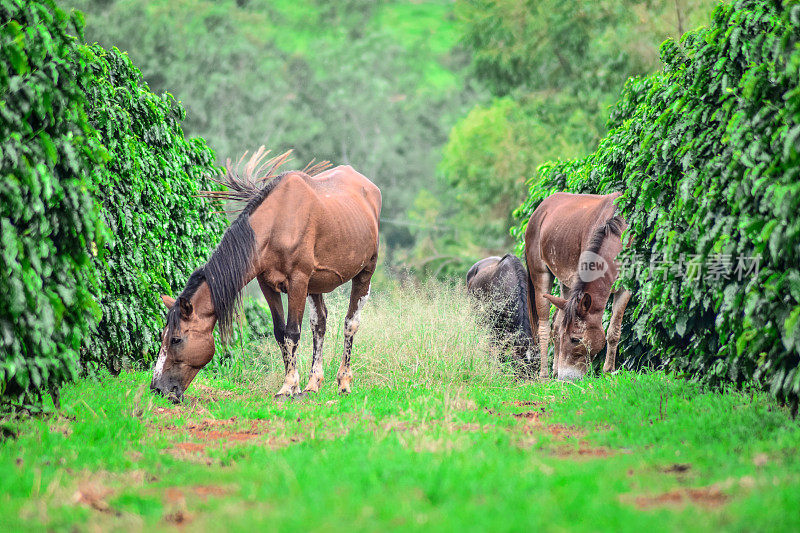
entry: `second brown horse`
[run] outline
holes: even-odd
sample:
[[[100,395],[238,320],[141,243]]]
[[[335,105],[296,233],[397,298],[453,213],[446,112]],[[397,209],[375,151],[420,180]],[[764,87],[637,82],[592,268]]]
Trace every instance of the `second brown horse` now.
[[[592,358],[606,345],[607,351],[603,371],[613,372],[620,337],[623,314],[632,294],[622,288],[613,292],[612,314],[606,336],[602,324],[602,317],[618,274],[617,255],[622,249],[621,235],[626,227],[624,220],[615,213],[615,201],[621,194],[599,195],[556,193],[545,199],[532,214],[525,233],[525,253],[529,277],[528,304],[532,330],[537,336],[541,357],[540,378],[548,377],[547,357],[550,332],[549,320],[551,303],[556,306],[553,373],[560,379],[579,379],[586,373]],[[554,278],[560,281],[562,298],[550,294]]]

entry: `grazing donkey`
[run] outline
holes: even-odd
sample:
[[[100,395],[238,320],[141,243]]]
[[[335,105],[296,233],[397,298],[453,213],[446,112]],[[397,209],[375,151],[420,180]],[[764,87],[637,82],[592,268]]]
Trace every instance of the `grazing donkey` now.
[[[317,392],[323,380],[322,346],[326,327],[327,310],[322,295],[352,279],[352,289],[344,326],[344,350],[337,378],[339,392],[350,393],[353,374],[350,365],[351,350],[378,257],[378,239],[381,192],[371,181],[347,165],[325,170],[327,162],[298,171],[289,171],[275,176],[275,169],[286,161],[290,151],[261,164],[267,153],[262,146],[247,163],[241,177],[238,171],[244,157],[232,169],[230,159],[224,183],[229,190],[205,192],[206,196],[247,202],[241,213],[227,230],[206,264],[191,275],[186,286],[177,299],[161,296],[169,310],[151,388],[179,400],[195,376],[211,359],[215,351],[213,329],[218,323],[224,340],[229,337],[243,288],[252,278],[257,280],[271,310],[275,338],[281,349],[285,366],[285,380],[276,397],[300,394],[297,354],[302,319],[307,298],[310,306],[310,320],[313,331],[313,353],[309,380],[303,392]],[[288,311],[285,319],[280,293],[288,294]]]
[[[534,346],[527,304],[528,283],[526,270],[519,258],[512,254],[507,254],[501,258],[496,256],[485,258],[475,263],[469,270],[466,277],[468,293],[485,304],[490,327],[492,331],[492,341],[504,352],[510,349],[515,370],[519,376],[530,376],[534,357]]]
[[[613,293],[612,315],[609,323],[607,340],[602,325],[602,316],[618,274],[616,257],[622,248],[621,234],[627,226],[624,220],[615,213],[614,200],[622,194],[599,195],[556,193],[545,199],[531,215],[525,234],[525,252],[529,279],[528,304],[532,330],[537,332],[541,358],[540,377],[548,378],[547,353],[550,331],[549,320],[551,303],[558,308],[556,319],[553,373],[560,379],[574,380],[584,377],[592,358],[607,344],[604,372],[614,372],[623,314],[632,294],[622,288]],[[550,294],[555,276],[560,281],[562,298]]]

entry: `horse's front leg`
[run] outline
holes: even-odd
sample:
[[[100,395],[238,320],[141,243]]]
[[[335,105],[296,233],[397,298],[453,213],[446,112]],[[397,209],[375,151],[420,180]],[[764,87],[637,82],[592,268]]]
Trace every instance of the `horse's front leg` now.
[[[536,336],[540,354],[540,378],[545,379],[549,378],[548,357],[548,351],[550,340],[550,301],[543,296],[552,290],[553,276],[547,272],[539,273],[530,273],[534,290],[533,294],[529,294],[529,298],[533,298],[530,308],[532,313],[535,313],[536,323],[536,330],[532,332]],[[557,350],[554,354],[554,361],[557,361],[558,355]]]
[[[624,314],[627,305],[631,297],[631,293],[623,288],[613,294],[612,313],[607,334],[607,348],[606,357],[603,368],[603,371],[607,373],[615,370],[616,357],[621,336],[621,327]]]
[[[297,367],[297,354],[301,332],[301,324],[307,296],[308,284],[308,278],[295,278],[289,282],[287,320],[284,335],[284,345],[283,354],[286,373],[283,385],[275,397],[292,396],[300,393],[299,380],[299,373]]]
[[[308,296],[309,304],[309,315],[313,336],[313,352],[309,380],[303,392],[318,392],[324,377],[323,358],[322,354],[323,344],[326,329],[327,309],[324,302],[322,294],[313,294]]]

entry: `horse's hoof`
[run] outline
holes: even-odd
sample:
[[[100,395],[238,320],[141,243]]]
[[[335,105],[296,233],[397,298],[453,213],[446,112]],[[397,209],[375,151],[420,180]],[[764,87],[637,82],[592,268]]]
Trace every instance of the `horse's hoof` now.
[[[282,403],[292,398],[292,394],[280,393],[279,393],[274,395],[275,400],[280,403]]]
[[[303,401],[309,399],[309,395],[304,391],[303,392],[299,392],[292,396],[293,401]]]

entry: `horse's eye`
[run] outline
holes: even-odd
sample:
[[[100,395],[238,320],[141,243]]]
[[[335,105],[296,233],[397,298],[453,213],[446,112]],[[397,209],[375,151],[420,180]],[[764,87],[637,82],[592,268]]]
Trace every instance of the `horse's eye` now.
[[[578,344],[581,342],[581,338],[579,337],[572,336],[570,339],[573,344]]]
[[[181,343],[182,342],[182,338],[180,337],[175,337],[171,338],[171,345],[176,345]]]

